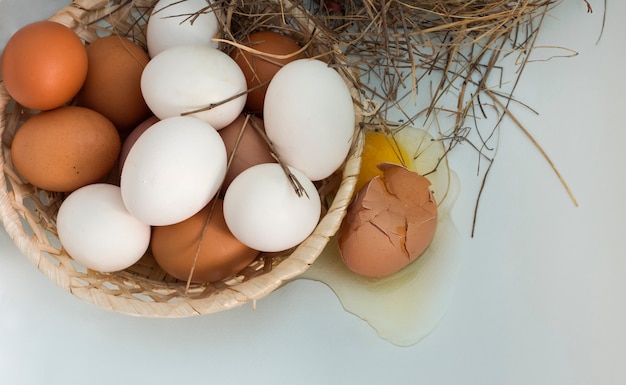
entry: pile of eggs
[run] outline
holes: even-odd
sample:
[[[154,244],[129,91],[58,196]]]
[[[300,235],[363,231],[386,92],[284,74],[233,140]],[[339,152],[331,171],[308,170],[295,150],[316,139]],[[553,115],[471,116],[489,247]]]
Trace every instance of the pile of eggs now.
[[[85,267],[102,272],[120,271],[134,264],[150,249],[158,264],[174,278],[196,282],[220,281],[242,270],[262,252],[277,252],[298,245],[314,231],[323,210],[315,183],[331,176],[341,167],[352,145],[355,121],[352,96],[341,75],[321,60],[306,58],[301,47],[288,37],[269,30],[253,33],[229,54],[220,50],[214,38],[219,33],[219,10],[197,11],[208,8],[206,0],[161,0],[155,5],[147,25],[147,52],[132,41],[117,35],[102,37],[86,46],[71,29],[51,21],[35,22],[17,31],[8,42],[2,58],[2,78],[7,92],[21,105],[36,112],[16,132],[11,145],[11,158],[14,168],[25,181],[44,190],[67,193],[57,214],[58,237],[68,254]],[[287,173],[300,183],[297,191]]]

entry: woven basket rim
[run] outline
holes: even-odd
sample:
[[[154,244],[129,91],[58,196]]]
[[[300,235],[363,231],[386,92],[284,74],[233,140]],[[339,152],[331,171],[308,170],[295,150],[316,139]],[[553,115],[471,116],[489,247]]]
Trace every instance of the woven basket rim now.
[[[321,253],[329,240],[337,231],[353,195],[360,166],[360,155],[363,145],[363,134],[359,124],[363,117],[355,103],[355,136],[353,145],[341,172],[342,180],[332,204],[311,235],[294,250],[288,257],[272,268],[272,270],[203,298],[180,297],[168,302],[147,301],[139,297],[115,295],[96,287],[76,283],[76,278],[61,264],[56,264],[49,259],[36,240],[27,233],[17,209],[18,205],[14,191],[7,184],[7,170],[10,166],[5,161],[7,146],[2,142],[3,155],[0,159],[0,166],[5,174],[0,183],[0,216],[6,231],[18,249],[50,280],[79,299],[105,309],[131,315],[149,317],[186,317],[213,313],[234,308],[249,302],[261,299],[305,271]],[[78,23],[80,12],[87,12],[108,5],[111,1],[103,0],[76,0],[71,4],[61,9],[49,19],[63,24],[74,29]],[[4,134],[7,124],[6,111],[12,99],[0,81],[0,137]],[[360,101],[358,90],[351,86],[352,97]]]

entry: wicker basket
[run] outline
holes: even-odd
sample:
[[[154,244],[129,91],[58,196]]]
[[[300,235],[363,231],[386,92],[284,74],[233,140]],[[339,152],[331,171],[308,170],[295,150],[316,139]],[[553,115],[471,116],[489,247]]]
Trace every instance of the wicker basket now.
[[[311,236],[294,249],[281,253],[262,255],[239,274],[223,281],[210,284],[190,284],[174,279],[162,271],[148,251],[140,261],[124,271],[105,274],[89,270],[77,264],[63,249],[57,237],[55,225],[56,213],[65,195],[45,191],[23,182],[11,164],[10,149],[13,136],[20,125],[31,113],[12,101],[0,81],[0,132],[2,136],[2,156],[0,160],[4,173],[0,186],[0,213],[5,228],[19,250],[42,272],[57,285],[84,301],[112,311],[139,316],[156,317],[185,317],[222,311],[262,298],[306,270],[315,260],[338,229],[353,194],[358,173],[363,142],[360,126],[362,120],[358,81],[341,52],[332,41],[315,28],[306,11],[296,4],[284,0],[263,2],[243,0],[225,3],[225,29],[246,24],[246,18],[264,17],[264,23],[273,22],[283,30],[288,27],[301,35],[301,39],[310,39],[310,54],[324,58],[341,73],[352,92],[356,114],[355,139],[352,149],[342,169],[332,178],[319,186],[328,203],[323,217]],[[75,0],[72,4],[60,10],[50,18],[71,28],[87,43],[113,32],[125,35],[145,46],[144,29],[149,13],[156,0]]]

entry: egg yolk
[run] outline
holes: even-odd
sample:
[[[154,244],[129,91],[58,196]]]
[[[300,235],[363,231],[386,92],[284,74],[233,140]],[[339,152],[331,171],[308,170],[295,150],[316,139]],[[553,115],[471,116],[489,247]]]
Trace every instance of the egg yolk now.
[[[376,166],[381,163],[392,163],[406,166],[408,159],[406,152],[398,142],[390,135],[384,132],[372,131],[366,131],[364,139],[364,145],[362,153],[361,167],[355,190],[358,191],[373,178],[383,173]]]

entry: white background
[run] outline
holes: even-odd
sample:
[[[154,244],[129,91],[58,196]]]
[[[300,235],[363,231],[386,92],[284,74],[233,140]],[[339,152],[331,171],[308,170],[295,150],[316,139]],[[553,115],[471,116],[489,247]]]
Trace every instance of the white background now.
[[[538,111],[538,115],[519,109],[518,117],[547,151],[581,203],[575,207],[544,160],[514,124],[507,120],[501,131],[500,150],[480,205],[476,236],[469,238],[475,199],[480,181],[469,151],[459,151],[452,157],[452,166],[461,176],[462,192],[453,214],[463,238],[463,263],[448,312],[435,330],[418,344],[403,349],[380,339],[366,323],[343,310],[333,292],[321,283],[301,280],[291,283],[260,301],[255,311],[249,305],[227,312],[185,319],[141,319],[109,312],[82,302],[52,284],[16,250],[4,232],[0,232],[0,384],[112,384],[123,383],[148,384],[234,383],[287,384],[528,384],[539,385],[626,384],[626,216],[624,169],[626,165],[626,127],[623,116],[626,106],[626,1],[609,0],[606,29],[597,45],[603,10],[601,0],[589,0],[595,12],[588,14],[583,0],[565,0],[545,23],[539,44],[565,47],[579,53],[575,57],[535,63],[527,66],[516,96]],[[67,1],[32,1],[0,0],[1,46],[18,26],[49,15]]]

